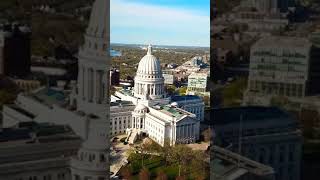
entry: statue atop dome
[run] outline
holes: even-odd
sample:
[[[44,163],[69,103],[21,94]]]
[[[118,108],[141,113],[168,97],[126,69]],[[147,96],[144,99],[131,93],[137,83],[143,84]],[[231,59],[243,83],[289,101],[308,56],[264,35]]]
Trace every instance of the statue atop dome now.
[[[152,55],[152,45],[150,43],[147,49],[147,55]]]

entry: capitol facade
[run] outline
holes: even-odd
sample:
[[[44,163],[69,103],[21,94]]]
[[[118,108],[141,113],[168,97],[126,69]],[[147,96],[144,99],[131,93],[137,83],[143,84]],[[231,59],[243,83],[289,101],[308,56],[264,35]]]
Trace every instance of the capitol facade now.
[[[140,134],[145,134],[162,146],[167,139],[171,145],[183,143],[193,143],[199,139],[200,123],[204,118],[204,104],[201,98],[197,96],[193,96],[189,95],[185,96],[168,96],[165,91],[164,80],[159,60],[152,54],[152,47],[150,44],[147,49],[147,54],[143,57],[139,63],[135,79],[135,83],[133,88],[125,89],[116,92],[111,98],[113,104],[111,104],[111,111],[110,134],[113,135],[120,134],[126,132],[128,136],[127,140],[133,144]]]

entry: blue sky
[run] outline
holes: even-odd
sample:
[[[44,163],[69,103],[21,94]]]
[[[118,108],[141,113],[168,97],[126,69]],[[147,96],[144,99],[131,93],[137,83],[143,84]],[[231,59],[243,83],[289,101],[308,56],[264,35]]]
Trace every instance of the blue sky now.
[[[209,47],[210,41],[210,0],[110,0],[111,10],[111,43],[143,44],[168,45],[193,46],[204,46]]]

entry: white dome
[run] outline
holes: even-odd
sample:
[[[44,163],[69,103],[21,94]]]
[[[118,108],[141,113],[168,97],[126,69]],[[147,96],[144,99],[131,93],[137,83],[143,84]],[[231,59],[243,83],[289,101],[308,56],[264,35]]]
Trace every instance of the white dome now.
[[[177,102],[173,102],[172,101],[171,106],[177,107],[178,105],[178,103]]]
[[[153,55],[152,54],[152,49],[151,45],[149,45],[147,55],[144,56],[139,63],[137,71],[137,74],[144,75],[162,75],[160,61]]]
[[[138,104],[134,110],[135,111],[142,111],[147,109],[147,107],[146,106],[142,104]]]

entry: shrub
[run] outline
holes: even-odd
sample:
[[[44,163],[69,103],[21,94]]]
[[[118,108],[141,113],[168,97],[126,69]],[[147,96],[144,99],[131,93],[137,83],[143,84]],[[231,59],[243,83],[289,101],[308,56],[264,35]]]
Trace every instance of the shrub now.
[[[124,137],[120,139],[121,140],[119,141],[124,143],[125,142],[127,137]]]

